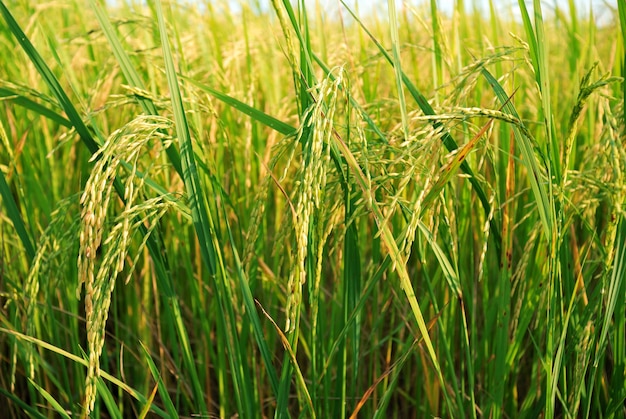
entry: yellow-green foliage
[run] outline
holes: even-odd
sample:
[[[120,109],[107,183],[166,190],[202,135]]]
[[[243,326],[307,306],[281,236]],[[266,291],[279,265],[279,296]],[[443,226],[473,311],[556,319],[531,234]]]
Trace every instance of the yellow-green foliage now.
[[[341,3],[331,12],[317,4],[274,1],[268,6],[207,2],[178,4],[160,0],[111,4],[93,0],[38,2],[0,0],[0,141],[0,403],[9,417],[147,417],[207,416],[224,417],[609,417],[626,415],[625,277],[626,269],[624,87],[623,78],[626,5],[592,10],[598,21],[573,8],[542,10],[538,0],[505,7],[492,0],[488,12],[468,12],[459,0],[448,16],[434,2],[419,6],[399,2],[392,14],[385,7],[360,13]]]

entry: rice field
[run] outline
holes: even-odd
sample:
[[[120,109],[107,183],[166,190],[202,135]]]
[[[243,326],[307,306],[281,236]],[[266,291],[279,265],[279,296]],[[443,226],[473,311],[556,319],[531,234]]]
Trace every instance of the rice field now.
[[[626,140],[624,123],[626,4],[620,0],[580,10],[577,2],[489,1],[489,9],[479,13],[476,2],[457,0],[452,10],[440,10],[436,1],[417,3],[391,0],[375,9],[338,2],[332,11],[314,2],[274,0],[266,8],[259,3],[205,2],[65,0],[50,1],[0,0],[0,275],[0,404],[3,417],[324,418],[605,418],[626,417]]]

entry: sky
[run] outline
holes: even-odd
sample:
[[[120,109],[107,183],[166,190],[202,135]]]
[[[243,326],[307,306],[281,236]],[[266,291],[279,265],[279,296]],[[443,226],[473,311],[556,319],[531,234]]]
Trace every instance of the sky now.
[[[603,8],[605,3],[617,8],[617,0],[575,0],[574,2],[579,10],[589,10],[590,3],[595,9]],[[482,10],[488,10],[489,6],[489,0],[462,0],[467,8],[477,7]],[[518,0],[492,0],[496,8],[509,9],[513,6],[517,8]],[[557,2],[562,8],[567,7],[569,0],[542,0],[543,7],[547,9],[552,9]],[[451,11],[458,0],[437,0],[438,7],[444,10]],[[366,7],[374,5],[382,6],[386,6],[387,0],[359,0],[359,4]],[[339,2],[336,0],[321,0],[321,3],[330,6]],[[409,3],[416,4],[430,4],[430,0],[414,0]],[[532,0],[525,0],[528,7],[532,6]],[[396,0],[396,4],[402,3],[402,0]],[[347,3],[354,3],[354,0],[351,0]]]
[[[626,1],[624,0],[574,0],[579,16],[588,16],[590,8],[592,6],[594,15],[598,21],[605,21],[611,18],[610,8],[617,9],[617,1]],[[381,13],[387,13],[387,0],[343,0],[352,6],[358,1],[360,13],[375,10]],[[518,0],[492,0],[497,11],[501,11],[505,15],[519,11]],[[557,3],[561,9],[569,10],[568,4],[570,0],[541,0],[543,13],[546,17],[554,10]],[[462,0],[467,9],[477,8],[488,13],[489,9],[489,0]],[[317,0],[330,15],[337,12],[340,4],[339,0]],[[238,5],[245,2],[258,3],[263,9],[268,8],[271,0],[227,0],[234,9],[238,9]],[[459,0],[437,0],[438,8],[442,11],[450,14]],[[399,8],[404,2],[413,5],[429,5],[431,0],[394,0]],[[213,0],[182,0],[191,3],[205,4]],[[530,13],[531,12],[533,0],[525,0]],[[313,4],[316,0],[306,0]],[[291,0],[292,4],[297,0]]]
[[[573,1],[577,9],[578,15],[582,17],[589,15],[590,8],[592,8],[596,21],[600,23],[610,21],[613,15],[611,9],[616,10],[618,1],[626,1],[622,0],[541,0],[543,15],[548,18],[557,5],[568,13],[569,9],[568,2]],[[462,1],[468,11],[474,8],[489,13],[489,0],[440,0],[436,0],[440,11],[451,15],[456,3]],[[374,10],[378,13],[387,14],[387,6],[388,0],[343,0],[352,7],[358,2],[359,12],[363,14]],[[507,17],[512,13],[514,17],[519,17],[519,9],[518,0],[493,0],[495,9]],[[259,5],[262,10],[269,10],[271,0],[224,0],[217,0],[222,4],[228,3],[233,10],[240,10],[240,5],[245,3]],[[331,16],[336,13],[340,6],[340,0],[305,0],[312,5],[317,1],[323,6],[327,14]],[[398,8],[405,4],[409,4],[413,6],[430,5],[430,0],[394,0]],[[208,4],[216,0],[176,0],[184,3],[201,6]],[[524,0],[530,13],[532,13],[532,6],[533,0]],[[115,4],[117,0],[105,0],[111,4]],[[300,0],[290,0],[292,4]]]

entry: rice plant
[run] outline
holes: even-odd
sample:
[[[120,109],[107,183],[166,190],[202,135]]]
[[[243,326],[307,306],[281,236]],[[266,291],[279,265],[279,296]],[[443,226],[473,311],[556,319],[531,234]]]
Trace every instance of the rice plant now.
[[[626,260],[624,95],[626,6],[620,1],[580,10],[575,2],[549,4],[519,0],[516,4],[457,2],[448,10],[436,1],[354,5],[341,1],[329,8],[317,2],[206,2],[65,0],[54,2],[0,1],[0,37],[4,59],[0,69],[0,402],[7,417],[317,417],[321,418],[392,417],[626,417]]]

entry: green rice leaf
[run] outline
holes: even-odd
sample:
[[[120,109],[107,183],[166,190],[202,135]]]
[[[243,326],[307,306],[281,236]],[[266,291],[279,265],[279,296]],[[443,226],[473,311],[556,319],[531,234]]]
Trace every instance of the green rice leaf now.
[[[256,341],[267,371],[274,394],[277,394],[279,385],[277,373],[272,362],[272,356],[264,335],[263,329],[256,309],[255,301],[253,296],[235,245],[235,240],[233,236],[232,231],[226,217],[224,217],[226,221],[226,226],[228,231],[230,244],[232,250],[240,288],[243,296],[243,299],[247,314],[250,318],[254,335]]]
[[[155,364],[150,353],[148,348],[141,342],[140,343],[142,349],[144,353],[144,358],[148,364],[148,367],[158,387],[158,392],[165,406],[166,411],[170,418],[177,418],[179,417],[176,409],[169,395],[169,392],[165,384],[162,379],[158,369]]]
[[[28,232],[25,225],[21,214],[14,199],[13,195],[7,182],[4,173],[0,169],[0,194],[6,210],[6,214],[11,221],[21,241],[29,261],[33,260],[36,252]]]
[[[3,100],[28,109],[52,121],[68,128],[72,127],[72,123],[66,118],[54,111],[10,89],[0,87],[0,98],[4,98]]]
[[[99,377],[96,384],[98,391],[98,393],[101,397],[106,407],[111,418],[116,419],[123,419],[123,415],[117,403],[119,403],[114,396],[113,396],[101,377]]]
[[[273,117],[232,97],[186,76],[182,76],[180,77],[207,93],[235,109],[249,116],[254,120],[286,136],[295,134],[296,128]]]
[[[63,408],[60,403],[56,401],[52,395],[44,389],[31,379],[29,379],[29,383],[48,401],[55,412],[61,417],[65,419],[70,419],[69,415]]]
[[[213,225],[208,213],[206,203],[198,175],[188,126],[169,43],[165,21],[160,0],[156,0],[156,11],[166,69],[166,74],[171,96],[171,100],[178,139],[180,143],[183,175],[189,198],[193,221],[200,244],[203,258],[212,274],[217,272],[216,252],[212,235]],[[196,401],[203,412],[207,411],[204,399],[204,392],[198,378],[190,344],[180,312],[178,304],[174,308],[175,323],[178,329],[185,362],[188,372],[191,376],[191,381]]]

